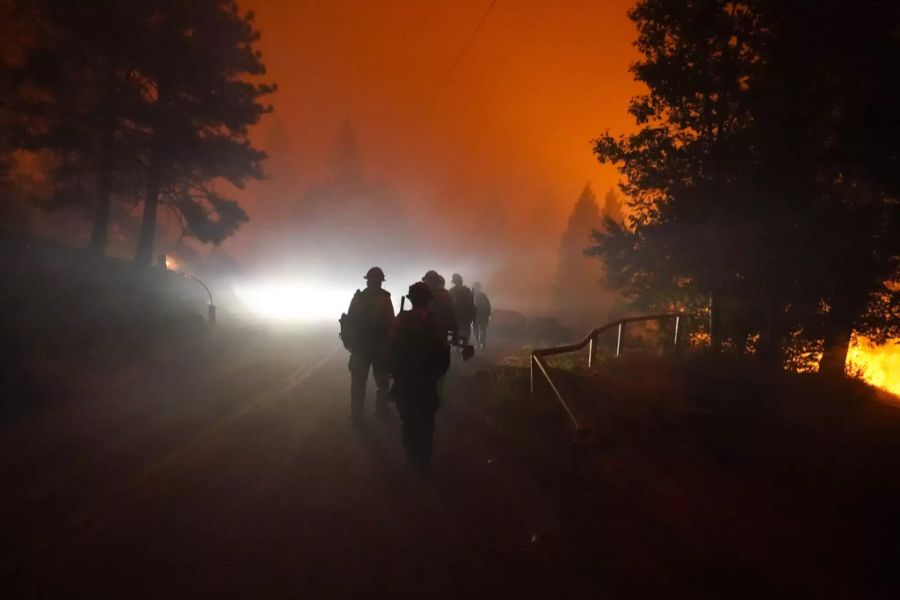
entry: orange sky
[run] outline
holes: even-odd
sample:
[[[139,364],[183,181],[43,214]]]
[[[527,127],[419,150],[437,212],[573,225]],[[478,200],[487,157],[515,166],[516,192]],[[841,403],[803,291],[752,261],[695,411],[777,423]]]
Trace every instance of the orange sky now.
[[[626,70],[637,54],[631,44],[636,32],[625,14],[629,0],[499,0],[455,72],[448,78],[448,71],[491,0],[306,0],[246,0],[242,5],[255,11],[268,78],[280,86],[271,100],[276,110],[253,134],[258,143],[270,153],[269,180],[251,185],[245,195],[252,222],[227,247],[239,247],[260,237],[265,228],[259,226],[326,174],[331,147],[342,123],[349,123],[357,132],[368,177],[382,182],[404,199],[411,212],[426,217],[446,214],[460,224],[478,216],[478,205],[494,202],[490,210],[504,218],[507,234],[544,232],[556,238],[584,182],[590,178],[601,192],[616,181],[614,171],[595,162],[588,141],[606,128],[621,132],[632,125],[626,110],[629,98],[641,90]]]

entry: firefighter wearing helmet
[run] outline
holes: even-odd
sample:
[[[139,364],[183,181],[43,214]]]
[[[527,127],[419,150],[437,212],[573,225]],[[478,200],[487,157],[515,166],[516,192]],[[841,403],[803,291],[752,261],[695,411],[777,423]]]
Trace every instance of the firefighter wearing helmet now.
[[[480,282],[474,282],[472,288],[476,312],[474,332],[474,337],[476,345],[483,350],[486,346],[487,336],[487,331],[492,310],[490,300],[484,291]]]
[[[435,413],[439,405],[438,382],[447,371],[450,361],[450,348],[448,344],[446,330],[429,308],[434,298],[434,294],[425,282],[417,282],[410,286],[407,296],[412,304],[412,309],[399,314],[390,329],[389,356],[390,371],[394,379],[392,396],[396,401],[401,420],[403,441],[408,463],[422,473],[427,473],[430,469]]]
[[[365,289],[354,294],[348,310],[341,318],[341,336],[344,346],[351,352],[348,366],[351,376],[350,405],[351,418],[354,428],[360,428],[364,423],[364,401],[370,368],[377,387],[375,406],[376,415],[387,415],[387,403],[389,392],[388,340],[392,323],[395,315],[390,293],[381,288],[386,276],[380,267],[370,268],[365,277],[367,284]]]
[[[453,310],[458,324],[458,334],[464,344],[472,335],[473,324],[476,319],[476,315],[477,311],[472,290],[463,284],[463,279],[460,274],[454,273],[451,278],[453,286],[449,291],[452,299]]]
[[[459,326],[453,306],[453,300],[450,292],[445,288],[445,278],[433,270],[429,270],[422,278],[422,282],[428,287],[432,294],[432,298],[429,304],[429,311],[434,316],[445,335],[449,335],[455,339],[458,335]]]

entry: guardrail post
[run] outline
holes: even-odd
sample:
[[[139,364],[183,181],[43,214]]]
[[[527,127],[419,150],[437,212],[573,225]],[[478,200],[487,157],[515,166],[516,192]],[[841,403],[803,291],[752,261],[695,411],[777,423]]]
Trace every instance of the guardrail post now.
[[[676,315],[675,320],[674,336],[673,343],[673,351],[677,352],[680,321],[680,315]]]
[[[588,367],[591,368],[594,366],[596,360],[597,344],[597,336],[595,335],[590,338],[588,349]]]
[[[623,337],[624,323],[620,322],[618,326],[617,342],[616,347],[616,356],[619,357],[622,349]]]
[[[532,353],[530,363],[530,390],[531,398],[534,399],[535,381],[535,357]]]

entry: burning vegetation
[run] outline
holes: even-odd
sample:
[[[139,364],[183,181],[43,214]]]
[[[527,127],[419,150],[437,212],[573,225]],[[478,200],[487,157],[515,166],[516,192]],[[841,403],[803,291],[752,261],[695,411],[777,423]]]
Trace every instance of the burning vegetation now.
[[[864,336],[855,335],[848,352],[847,363],[847,371],[852,375],[858,376],[870,384],[883,389],[895,395],[900,396],[900,340],[891,340],[883,344],[876,344]]]

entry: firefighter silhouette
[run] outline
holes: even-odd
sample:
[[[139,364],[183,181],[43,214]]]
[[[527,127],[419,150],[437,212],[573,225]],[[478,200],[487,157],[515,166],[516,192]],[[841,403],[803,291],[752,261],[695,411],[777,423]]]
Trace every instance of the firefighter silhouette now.
[[[370,368],[377,387],[375,406],[376,414],[383,415],[387,413],[386,404],[389,392],[388,340],[394,317],[394,309],[389,292],[381,288],[386,277],[380,267],[372,267],[366,274],[367,285],[365,289],[354,294],[347,312],[341,319],[341,336],[345,346],[351,353],[348,366],[351,376],[350,402],[351,418],[355,428],[364,425],[364,401]]]

